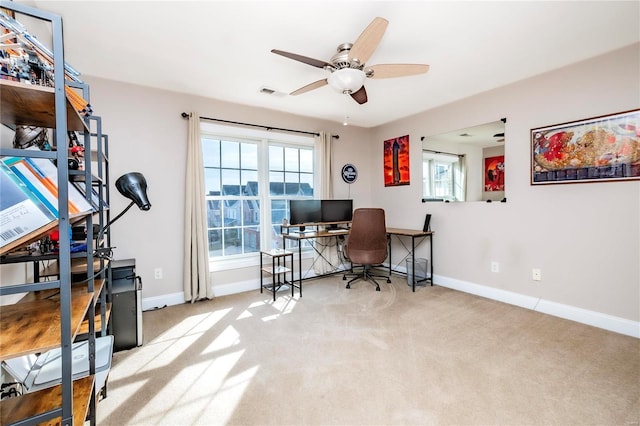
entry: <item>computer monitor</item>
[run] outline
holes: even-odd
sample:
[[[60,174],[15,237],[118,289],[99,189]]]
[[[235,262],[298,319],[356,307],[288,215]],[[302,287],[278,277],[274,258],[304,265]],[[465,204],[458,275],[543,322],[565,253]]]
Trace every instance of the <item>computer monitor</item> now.
[[[290,212],[289,221],[290,225],[299,225],[320,222],[322,219],[321,200],[316,200],[304,199],[302,200],[290,200],[289,207]]]
[[[321,222],[344,222],[351,221],[353,216],[353,200],[349,199],[345,199],[341,200],[322,200],[321,204],[322,218]]]

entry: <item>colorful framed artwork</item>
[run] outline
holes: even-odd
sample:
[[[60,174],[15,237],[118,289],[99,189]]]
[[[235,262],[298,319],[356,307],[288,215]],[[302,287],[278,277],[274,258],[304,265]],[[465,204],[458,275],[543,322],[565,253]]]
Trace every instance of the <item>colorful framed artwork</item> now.
[[[485,158],[484,171],[484,191],[488,192],[499,191],[504,191],[504,155],[499,156],[489,157]]]
[[[395,138],[384,141],[384,155],[383,153],[384,179],[385,187],[391,186],[410,185],[409,145],[409,135]]]
[[[634,180],[640,179],[640,110],[634,110],[577,121],[531,129],[531,185],[588,182]]]

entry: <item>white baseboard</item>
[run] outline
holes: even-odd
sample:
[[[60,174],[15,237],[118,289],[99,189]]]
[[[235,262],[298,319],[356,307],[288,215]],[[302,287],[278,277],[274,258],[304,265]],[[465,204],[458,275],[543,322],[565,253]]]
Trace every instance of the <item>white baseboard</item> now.
[[[249,291],[255,290],[259,290],[260,284],[258,279],[250,280],[226,284],[222,284],[214,285],[213,288],[214,297],[218,297],[233,294]]]
[[[535,297],[455,279],[434,274],[434,283],[440,286],[475,295],[532,310],[542,313],[574,321],[640,339],[640,323],[622,318],[563,304],[541,299]],[[214,297],[219,297],[249,291],[259,290],[259,279],[251,280],[214,286]],[[185,303],[184,294],[181,292],[142,299],[142,311]]]
[[[183,291],[178,293],[175,293],[159,296],[144,298],[142,300],[142,311],[152,310],[168,306],[177,305],[185,303],[184,295]]]
[[[476,284],[469,282],[441,276],[434,274],[434,283],[441,286],[514,305],[546,314],[574,321],[640,339],[640,323],[622,318],[563,304],[558,303],[512,292]]]
[[[143,311],[150,310],[186,303],[183,292],[179,292],[165,295],[146,298],[143,298],[142,303],[142,307]],[[214,298],[253,290],[259,290],[259,282],[257,279],[247,281],[230,283],[230,284],[215,285],[213,289]]]
[[[259,278],[245,281],[235,282],[227,284],[215,284],[213,287],[213,291],[214,297],[218,297],[250,291],[259,290],[260,286]],[[156,309],[164,307],[186,303],[185,301],[183,292],[182,292],[146,298],[143,298],[142,303],[142,307],[143,311]],[[305,277],[305,279],[315,276],[315,272],[311,271]],[[296,275],[295,280],[299,279]]]

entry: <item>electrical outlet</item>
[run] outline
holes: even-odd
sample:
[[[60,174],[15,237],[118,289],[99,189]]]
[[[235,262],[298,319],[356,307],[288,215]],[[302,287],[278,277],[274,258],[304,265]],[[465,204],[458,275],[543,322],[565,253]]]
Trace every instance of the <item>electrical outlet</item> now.
[[[499,266],[499,262],[494,261],[492,262],[491,263],[491,271],[495,273],[498,273],[500,269]]]
[[[537,268],[533,268],[535,269],[532,269],[532,279],[535,281],[541,281],[541,270]]]
[[[154,273],[154,278],[157,279],[162,279],[163,277],[163,272],[162,268],[155,268]]]

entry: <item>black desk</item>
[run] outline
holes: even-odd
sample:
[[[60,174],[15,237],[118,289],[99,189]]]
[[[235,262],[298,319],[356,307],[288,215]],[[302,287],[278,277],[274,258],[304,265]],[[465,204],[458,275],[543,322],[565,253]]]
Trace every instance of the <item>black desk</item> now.
[[[412,255],[412,289],[414,293],[417,280],[416,281],[415,266],[415,258],[416,238],[420,239],[418,246],[425,238],[429,237],[429,254],[430,272],[428,277],[423,280],[418,281],[429,281],[432,287],[433,285],[433,258],[432,239],[433,231],[426,231],[409,229],[395,228],[387,228],[387,234],[390,236],[396,236],[397,238],[404,237],[411,237],[411,249],[408,255]],[[391,251],[391,238],[389,238],[389,271],[392,272]]]

